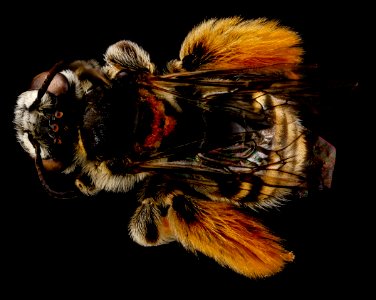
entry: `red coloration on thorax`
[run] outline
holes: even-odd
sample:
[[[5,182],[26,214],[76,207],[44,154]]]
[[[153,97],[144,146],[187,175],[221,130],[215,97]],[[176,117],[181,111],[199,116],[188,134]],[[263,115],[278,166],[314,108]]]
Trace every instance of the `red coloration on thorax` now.
[[[144,100],[149,104],[153,114],[153,119],[151,125],[151,133],[146,137],[143,145],[141,146],[144,148],[153,148],[155,149],[159,147],[161,143],[163,138],[167,136],[172,132],[175,127],[176,123],[176,119],[171,116],[167,116],[165,113],[165,108],[164,103],[158,100],[156,96],[149,93],[145,91],[143,91],[144,96]]]

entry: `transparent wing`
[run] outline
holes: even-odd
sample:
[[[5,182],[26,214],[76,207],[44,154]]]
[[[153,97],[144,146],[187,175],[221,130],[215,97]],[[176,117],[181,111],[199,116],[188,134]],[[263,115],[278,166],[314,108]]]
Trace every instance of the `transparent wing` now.
[[[159,98],[178,108],[180,115],[180,129],[174,139],[166,140],[162,148],[139,166],[157,173],[161,172],[168,174],[173,180],[188,181],[200,192],[213,200],[227,200],[254,207],[275,205],[295,190],[306,189],[310,184],[313,163],[318,165],[317,153],[313,153],[312,148],[316,143],[315,133],[305,126],[316,113],[314,109],[320,98],[320,84],[314,66],[295,67],[290,65],[277,65],[272,67],[197,71],[163,75],[159,77],[152,77],[149,83]],[[332,155],[335,149],[326,148]],[[190,135],[190,131],[203,133]]]

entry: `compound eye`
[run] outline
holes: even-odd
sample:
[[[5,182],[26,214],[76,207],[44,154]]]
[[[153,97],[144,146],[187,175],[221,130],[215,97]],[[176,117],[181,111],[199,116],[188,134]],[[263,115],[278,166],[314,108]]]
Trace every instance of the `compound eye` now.
[[[43,161],[42,159],[43,166],[46,171],[61,171],[64,167],[63,163],[57,160],[51,159],[44,159]]]

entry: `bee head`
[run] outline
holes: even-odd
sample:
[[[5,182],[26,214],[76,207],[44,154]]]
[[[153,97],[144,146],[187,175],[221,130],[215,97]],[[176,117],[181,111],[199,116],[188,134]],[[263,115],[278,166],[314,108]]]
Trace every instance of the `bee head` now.
[[[69,70],[62,72],[63,63],[58,63],[48,71],[41,73],[34,77],[29,90],[19,95],[15,109],[14,121],[17,139],[23,148],[32,158],[36,158],[38,150],[45,169],[49,171],[59,171],[66,167],[70,160],[69,153],[73,154],[73,147],[75,135],[74,131],[77,119],[74,115],[78,110],[77,98],[79,98],[78,86],[73,78],[73,73]]]

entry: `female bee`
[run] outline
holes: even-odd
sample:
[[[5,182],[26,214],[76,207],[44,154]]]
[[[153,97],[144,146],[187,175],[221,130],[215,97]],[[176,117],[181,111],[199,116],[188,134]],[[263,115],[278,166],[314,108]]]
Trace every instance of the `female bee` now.
[[[18,141],[25,150],[33,158],[42,184],[55,197],[74,197],[79,192],[90,197],[102,191],[125,193],[137,188],[138,206],[129,222],[129,234],[135,242],[145,246],[159,245],[177,240],[188,250],[205,254],[224,266],[250,278],[270,276],[280,271],[286,263],[294,259],[293,253],[285,249],[279,239],[256,219],[258,209],[269,208],[280,205],[284,200],[312,187],[310,178],[319,173],[315,187],[330,186],[336,149],[304,126],[304,100],[313,94],[301,69],[303,51],[299,34],[275,21],[262,18],[250,20],[233,17],[220,19],[209,19],[196,26],[183,41],[178,59],[168,62],[165,71],[160,73],[145,50],[132,41],[122,40],[108,47],[102,64],[93,60],[57,64],[50,70],[37,75],[32,81],[30,89],[19,96],[15,109],[14,122]],[[48,177],[53,173],[60,173],[74,184],[74,191],[56,191]],[[319,158],[323,149],[328,159]]]

